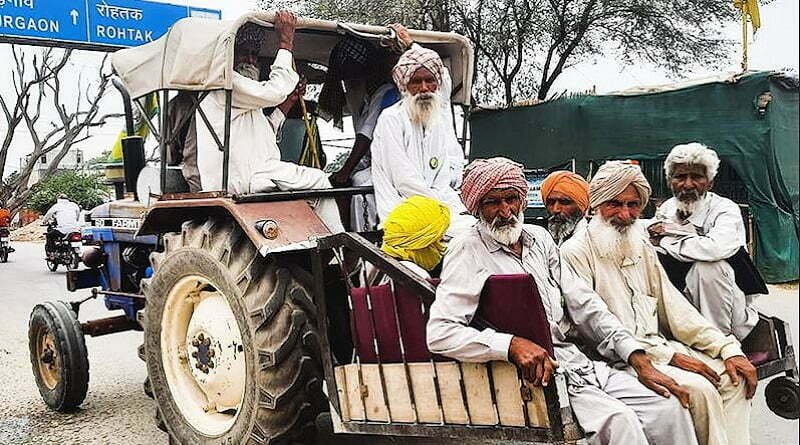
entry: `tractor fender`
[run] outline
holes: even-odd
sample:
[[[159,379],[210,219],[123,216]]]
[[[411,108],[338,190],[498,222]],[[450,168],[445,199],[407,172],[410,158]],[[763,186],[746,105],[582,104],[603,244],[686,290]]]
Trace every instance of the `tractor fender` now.
[[[211,217],[230,217],[238,224],[263,257],[273,253],[312,249],[317,246],[316,240],[332,234],[305,200],[237,203],[229,197],[213,196],[203,198],[191,199],[169,199],[156,202],[144,213],[137,236],[148,235],[159,235],[171,232],[180,232],[183,222]]]

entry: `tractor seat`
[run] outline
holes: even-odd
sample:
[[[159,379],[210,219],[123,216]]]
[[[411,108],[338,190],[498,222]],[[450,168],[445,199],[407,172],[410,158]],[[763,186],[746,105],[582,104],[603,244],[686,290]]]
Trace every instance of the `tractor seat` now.
[[[420,299],[403,287],[395,286],[395,291],[387,284],[351,289],[352,310],[351,325],[356,350],[362,363],[378,363],[378,355],[381,363],[395,363],[416,362],[440,361],[444,359],[429,352],[426,339],[427,314]],[[495,275],[488,278],[481,295],[479,307],[473,322],[474,327],[481,329],[488,327],[528,339],[543,347],[553,356],[553,349],[550,329],[538,289],[531,275],[524,274],[509,275]],[[430,280],[435,287],[439,280]],[[366,301],[369,293],[370,301]]]

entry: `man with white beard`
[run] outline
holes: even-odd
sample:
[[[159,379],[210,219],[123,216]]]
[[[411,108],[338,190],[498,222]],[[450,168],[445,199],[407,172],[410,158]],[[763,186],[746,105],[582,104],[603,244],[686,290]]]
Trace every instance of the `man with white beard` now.
[[[275,14],[274,25],[279,47],[267,81],[259,82],[259,70],[256,64],[264,37],[263,28],[254,24],[246,24],[238,31],[234,51],[234,62],[232,108],[230,119],[230,148],[228,193],[254,193],[278,190],[302,190],[331,188],[327,175],[321,170],[280,161],[281,155],[276,140],[276,134],[283,122],[285,111],[279,106],[297,89],[299,77],[292,67],[292,51],[296,19],[289,11],[280,11]],[[197,140],[198,150],[197,163],[202,191],[218,191],[222,189],[223,154],[207,125],[197,124]],[[224,91],[211,91],[200,106],[220,141],[225,124],[225,108],[226,96]],[[332,233],[344,232],[335,200],[330,198],[309,201],[315,212]],[[263,112],[263,108],[277,107],[268,119]],[[203,118],[198,111],[196,121],[201,122]]]
[[[746,237],[745,225],[738,205],[734,202],[709,191],[713,185],[720,161],[715,151],[695,142],[674,147],[666,159],[664,166],[667,180],[674,196],[662,204],[655,215],[658,222],[648,228],[652,242],[660,253],[665,254],[678,262],[676,269],[689,270],[685,274],[685,287],[678,285],[692,304],[710,321],[725,334],[733,334],[741,341],[751,332],[758,320],[758,313],[752,306],[753,294],[765,293],[765,286],[745,251]],[[763,290],[750,291],[752,285],[746,287],[744,292],[737,283],[746,269]],[[663,222],[673,223],[689,228],[692,234],[679,235],[668,233]],[[736,270],[733,265],[745,266]]]
[[[703,317],[669,281],[643,228],[636,223],[642,208],[646,205],[652,190],[638,165],[618,161],[610,161],[600,167],[590,182],[590,206],[595,213],[586,231],[576,234],[561,247],[562,261],[573,269],[578,280],[591,287],[623,325],[634,334],[657,367],[689,390],[691,395],[690,407],[698,440],[701,445],[749,444],[750,402],[757,385],[756,371],[741,351],[740,343],[732,336],[726,336]]]
[[[466,211],[457,194],[465,161],[463,153],[445,113],[442,87],[447,74],[441,59],[435,51],[414,45],[403,54],[393,69],[393,78],[402,96],[401,101],[383,111],[378,120],[371,145],[373,178],[378,215],[382,222],[398,204],[415,195],[428,197],[444,203],[450,209],[451,221],[447,234],[451,236],[471,226],[476,221]]]
[[[624,328],[592,291],[578,280],[570,269],[561,267],[557,247],[545,228],[522,224],[528,188],[521,165],[504,158],[474,160],[465,170],[461,194],[465,207],[480,221],[450,241],[427,327],[427,343],[432,352],[466,362],[510,361],[519,367],[526,379],[537,385],[548,386],[556,368],[566,375],[571,406],[590,444],[661,445],[697,443],[686,406],[688,393],[673,380],[655,369],[630,331]],[[555,356],[551,358],[545,349],[530,340],[488,328],[480,330],[470,326],[479,306],[482,288],[488,277],[502,274],[530,274],[534,279],[542,300],[549,325]],[[603,362],[593,362],[567,339],[567,333],[574,329],[599,345],[597,351],[605,357],[627,363],[637,370],[635,374],[617,370]]]

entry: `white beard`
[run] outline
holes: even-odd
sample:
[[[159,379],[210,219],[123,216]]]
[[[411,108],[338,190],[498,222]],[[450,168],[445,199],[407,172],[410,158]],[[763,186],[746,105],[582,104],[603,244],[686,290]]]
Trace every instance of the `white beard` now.
[[[510,246],[519,241],[522,232],[524,221],[524,207],[517,216],[511,216],[512,222],[506,226],[496,227],[496,224],[499,218],[498,216],[491,222],[486,221],[483,216],[479,213],[479,222],[495,241],[505,246]]]
[[[442,102],[441,96],[438,92],[430,93],[419,93],[413,96],[407,92],[403,94],[403,106],[408,110],[412,123],[425,127],[429,127],[438,117]]]
[[[682,220],[694,213],[701,202],[705,200],[707,194],[704,194],[695,200],[686,200],[676,199],[676,208],[679,214],[678,215]]]
[[[617,262],[621,262],[625,258],[634,258],[642,256],[643,252],[643,241],[644,237],[638,228],[635,224],[625,227],[621,230],[607,221],[598,212],[591,220],[588,225],[588,230],[591,240],[601,257],[615,260]]]
[[[234,71],[250,79],[258,81],[259,76],[260,72],[259,68],[255,65],[248,63],[239,63],[234,67]]]
[[[573,234],[578,224],[583,217],[583,214],[576,217],[556,218],[552,216],[548,218],[548,224],[547,229],[553,237],[557,244],[568,238]]]

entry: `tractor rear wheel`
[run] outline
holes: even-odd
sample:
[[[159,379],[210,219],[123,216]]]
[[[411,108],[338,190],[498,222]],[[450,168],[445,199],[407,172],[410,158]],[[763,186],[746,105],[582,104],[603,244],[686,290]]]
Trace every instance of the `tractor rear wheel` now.
[[[309,293],[286,268],[261,257],[239,227],[231,219],[212,218],[184,223],[181,232],[164,235],[164,252],[152,253],[153,277],[142,282],[147,299],[145,331],[145,352],[150,383],[163,421],[171,437],[181,443],[204,444],[274,444],[303,442],[311,437],[313,422],[324,406],[319,348],[316,335],[316,311]]]

